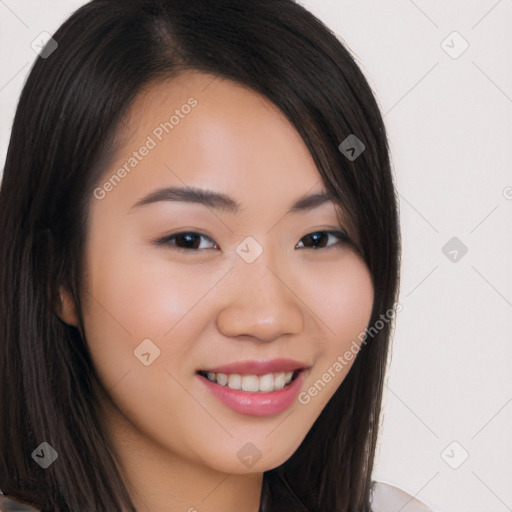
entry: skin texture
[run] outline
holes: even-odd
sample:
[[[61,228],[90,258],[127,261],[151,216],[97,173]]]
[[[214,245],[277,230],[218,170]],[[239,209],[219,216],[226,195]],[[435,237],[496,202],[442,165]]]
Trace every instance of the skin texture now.
[[[137,97],[124,123],[117,152],[104,174],[103,184],[152,136],[157,144],[103,199],[91,198],[86,246],[86,266],[83,313],[87,342],[100,379],[111,400],[101,400],[110,435],[135,504],[140,512],[190,512],[237,511],[258,512],[263,472],[281,464],[293,454],[349,370],[353,359],[306,405],[295,401],[289,409],[273,416],[257,417],[234,412],[212,395],[197,376],[195,371],[241,360],[269,360],[280,357],[294,358],[309,367],[302,391],[312,387],[368,326],[374,293],[369,271],[352,246],[331,235],[324,235],[317,250],[306,246],[306,235],[324,230],[349,229],[339,223],[333,202],[307,212],[285,213],[300,196],[325,190],[319,174],[303,140],[281,112],[265,98],[231,81],[189,71],[172,80],[152,85]],[[202,187],[228,194],[243,205],[238,215],[199,204],[164,201],[132,208],[137,201],[160,187],[184,185]],[[160,142],[152,133],[192,96],[198,102]],[[159,246],[153,241],[186,231],[205,234],[198,249],[179,249],[175,240]],[[250,265],[236,253],[237,246],[251,235],[264,250]],[[144,339],[151,339],[161,354],[147,367],[133,353]],[[241,463],[236,453],[249,441],[261,452],[261,458],[250,468]],[[62,288],[63,305],[58,315],[68,324],[78,326],[76,312],[68,293]]]

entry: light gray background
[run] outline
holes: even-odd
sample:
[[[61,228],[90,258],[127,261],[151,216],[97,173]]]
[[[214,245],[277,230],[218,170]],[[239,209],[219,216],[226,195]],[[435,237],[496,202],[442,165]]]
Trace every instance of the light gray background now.
[[[388,129],[400,201],[403,242],[401,304],[388,375],[382,431],[374,478],[399,486],[441,512],[512,512],[512,374],[512,267],[511,263],[512,245],[512,0],[451,1],[391,0],[305,0],[301,2],[327,24],[351,49],[376,93]],[[13,116],[19,93],[35,56],[30,43],[43,31],[53,33],[70,13],[85,2],[80,0],[0,0],[0,156],[3,168]],[[467,254],[446,252],[455,262],[443,254],[442,247],[455,236],[468,248]],[[456,58],[466,40],[469,48]],[[400,512],[410,512],[406,502]],[[467,451],[468,457],[459,467]]]

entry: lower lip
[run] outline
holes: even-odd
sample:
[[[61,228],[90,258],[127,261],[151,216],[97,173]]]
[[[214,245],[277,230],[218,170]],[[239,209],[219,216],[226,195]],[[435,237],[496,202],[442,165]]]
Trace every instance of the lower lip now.
[[[289,408],[298,395],[304,381],[305,370],[302,370],[296,378],[291,384],[280,390],[272,392],[251,392],[231,389],[227,386],[222,386],[211,381],[202,375],[197,375],[200,379],[215,396],[220,399],[223,403],[236,412],[243,414],[255,416],[269,416],[278,414]]]

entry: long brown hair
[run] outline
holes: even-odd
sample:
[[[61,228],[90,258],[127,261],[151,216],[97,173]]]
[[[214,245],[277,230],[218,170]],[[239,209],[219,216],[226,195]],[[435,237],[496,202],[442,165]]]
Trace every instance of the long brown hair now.
[[[195,69],[234,80],[269,98],[287,117],[306,143],[325,185],[355,223],[363,257],[372,275],[375,295],[370,325],[394,306],[398,289],[400,244],[397,207],[385,127],[371,88],[348,50],[322,22],[293,0],[95,0],[78,9],[53,35],[59,46],[54,52],[37,59],[24,86],[15,116],[0,195],[0,490],[26,500],[46,511],[135,511],[118,470],[113,451],[106,438],[102,419],[95,404],[101,386],[90,357],[83,330],[67,326],[53,313],[59,284],[71,291],[80,313],[81,269],[89,200],[113,149],[118,125],[141,89],[156,80],[175,77],[182,69]],[[264,474],[260,512],[340,512],[369,511],[372,484],[371,480],[391,326],[389,321],[361,349],[349,373],[294,454],[286,462]],[[41,442],[47,442],[59,452],[59,459],[44,471],[30,455]],[[358,158],[350,159],[337,146],[353,133],[366,147]]]

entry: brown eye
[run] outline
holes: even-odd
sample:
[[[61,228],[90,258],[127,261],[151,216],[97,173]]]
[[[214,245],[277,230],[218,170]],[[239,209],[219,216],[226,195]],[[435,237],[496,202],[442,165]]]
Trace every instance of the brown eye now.
[[[298,248],[308,248],[317,249],[326,248],[335,245],[339,244],[340,242],[331,243],[330,245],[325,245],[328,243],[329,237],[338,238],[342,243],[349,242],[350,240],[347,234],[343,231],[316,231],[318,232],[311,233],[303,237],[303,247]]]
[[[213,243],[215,249],[218,245],[209,237],[203,234],[195,232],[182,232],[164,238],[158,241],[158,245],[170,245],[182,250],[191,250],[206,249],[210,247],[206,247],[202,240],[206,240]],[[207,241],[205,245],[209,245]]]
[[[194,251],[212,248],[216,249],[218,246],[209,236],[196,232],[181,232],[163,238],[157,241],[157,245],[164,246],[172,246],[179,250],[190,251]],[[297,248],[316,249],[321,249],[349,242],[351,241],[345,231],[318,231],[306,235],[297,246]],[[298,246],[302,242],[302,247]],[[332,239],[334,242],[329,243]],[[209,246],[213,243],[213,247]]]

